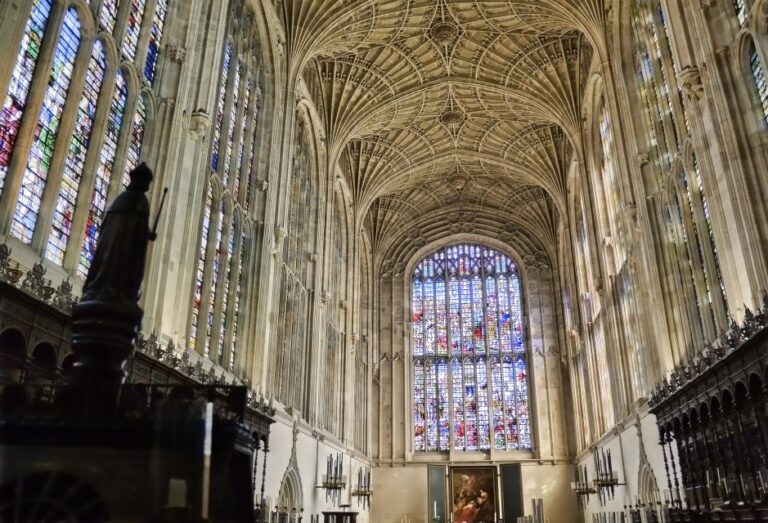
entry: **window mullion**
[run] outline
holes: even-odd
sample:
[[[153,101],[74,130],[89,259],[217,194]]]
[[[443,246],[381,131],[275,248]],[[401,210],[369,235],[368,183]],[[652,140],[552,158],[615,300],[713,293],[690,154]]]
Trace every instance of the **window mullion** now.
[[[43,40],[39,51],[39,55],[28,90],[21,123],[16,134],[16,138],[10,158],[3,186],[2,197],[0,201],[0,233],[7,233],[10,228],[12,221],[34,137],[44,97],[48,88],[55,51],[61,34],[66,7],[60,2],[52,1]]]
[[[233,348],[233,336],[235,336],[235,330],[238,326],[235,321],[235,310],[240,297],[238,293],[243,291],[239,286],[240,276],[240,265],[239,261],[242,254],[243,247],[243,222],[237,222],[237,226],[232,230],[235,235],[234,247],[231,262],[233,265],[230,275],[230,298],[227,304],[226,317],[231,319],[230,324],[233,328],[226,330],[224,338],[223,359],[223,366],[228,369],[235,371],[230,365]]]
[[[148,48],[157,5],[157,0],[146,0],[143,11],[142,21],[136,50],[134,60],[137,72],[137,76],[142,84],[149,84],[144,75],[144,65],[146,61],[147,53]]]
[[[196,350],[203,356],[206,350],[206,341],[208,334],[208,316],[210,305],[210,301],[209,297],[212,290],[212,281],[213,259],[215,255],[218,232],[218,228],[221,214],[220,209],[222,197],[220,194],[213,198],[210,212],[207,243],[206,247],[202,289],[198,317],[198,321],[195,346]]]
[[[447,345],[446,368],[446,407],[448,410],[448,448],[440,450],[446,450],[450,452],[454,445],[453,425],[452,390],[453,384],[451,364],[452,350],[452,343],[453,339],[452,334],[451,306],[450,293],[450,262],[448,256],[448,250],[443,251],[446,253],[444,266],[445,284],[445,300],[447,313],[446,316],[446,335]]]
[[[7,36],[6,42],[10,41],[12,45],[6,43],[7,49],[17,49],[20,54],[26,52],[21,46],[28,28],[27,24],[30,23],[30,19],[33,14],[33,6],[34,8],[37,0],[26,0],[26,7],[23,8],[24,13],[17,13],[17,23],[14,25],[12,34]],[[17,60],[5,59],[0,64],[0,94],[5,98],[8,94],[8,90],[14,75],[13,74],[17,65]],[[6,20],[12,4],[9,2],[3,2],[3,7],[0,7],[0,19]],[[46,29],[43,35],[47,36],[48,32]],[[20,23],[23,21],[28,21],[25,23]],[[50,11],[48,22],[50,18]]]
[[[104,139],[106,128],[111,110],[111,102],[115,85],[116,66],[108,60],[108,54],[104,75],[104,79],[100,88],[87,151],[71,224],[71,229],[64,256],[63,267],[68,271],[75,272],[82,252],[86,229],[88,215],[96,178],[96,172]]]
[[[126,85],[126,102],[122,117],[120,129],[112,169],[107,197],[107,201],[112,201],[118,194],[124,190],[128,180],[126,172],[124,175],[124,167],[133,124],[133,115],[136,109],[137,100],[140,94],[137,90],[137,86],[130,80],[131,76],[127,70],[124,74]]]
[[[232,211],[230,203],[224,217],[224,222],[222,232],[218,273],[215,292],[214,311],[214,318],[212,326],[211,341],[211,360],[225,367],[224,353],[228,352],[223,345],[220,332],[223,320],[224,304],[224,297],[227,280],[227,270],[232,258],[232,252],[230,252],[231,239],[236,230],[232,226]],[[227,294],[231,294],[232,289],[230,284]],[[220,346],[222,351],[221,355],[218,353]]]
[[[118,0],[118,9],[114,27],[112,34],[115,42],[118,60],[118,64],[123,60],[122,53],[122,45],[125,38],[125,34],[128,18],[132,9],[134,0]]]
[[[67,159],[80,99],[82,98],[86,74],[90,63],[94,40],[81,32],[81,40],[75,60],[69,87],[58,126],[58,131],[49,168],[44,192],[42,196],[36,224],[33,235],[31,247],[38,253],[44,254],[48,238],[51,232],[53,214],[61,185],[64,171],[64,163]]]

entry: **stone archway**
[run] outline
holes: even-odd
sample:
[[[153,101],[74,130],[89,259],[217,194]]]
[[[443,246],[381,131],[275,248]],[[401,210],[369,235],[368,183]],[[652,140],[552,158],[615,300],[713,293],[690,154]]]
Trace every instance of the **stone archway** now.
[[[294,463],[291,463],[284,474],[279,491],[277,506],[277,511],[278,523],[299,523],[303,512],[303,493],[301,481],[298,471]]]

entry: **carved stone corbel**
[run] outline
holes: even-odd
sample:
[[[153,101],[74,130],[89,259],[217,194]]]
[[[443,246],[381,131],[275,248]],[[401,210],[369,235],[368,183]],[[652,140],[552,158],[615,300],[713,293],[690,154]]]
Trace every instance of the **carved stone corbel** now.
[[[703,98],[704,92],[704,88],[701,75],[697,66],[687,66],[678,73],[677,77],[680,87],[685,95],[689,97],[689,99],[697,101]]]
[[[204,137],[211,124],[211,119],[207,112],[204,109],[200,108],[191,113],[190,117],[188,130],[190,137],[196,140]]]

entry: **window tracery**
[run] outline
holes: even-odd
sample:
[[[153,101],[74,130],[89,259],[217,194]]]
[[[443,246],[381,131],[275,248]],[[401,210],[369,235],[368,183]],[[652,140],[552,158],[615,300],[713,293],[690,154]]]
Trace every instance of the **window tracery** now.
[[[2,193],[12,154],[24,112],[33,75],[39,56],[41,46],[46,33],[52,0],[37,0],[33,3],[30,16],[27,21],[6,97],[0,115],[0,195]]]
[[[120,10],[116,0],[103,0],[97,13],[70,5],[59,23],[49,27],[48,17],[52,7],[51,0],[34,0],[30,11],[0,118],[0,192],[10,176],[19,192],[7,198],[11,235],[41,251],[46,258],[83,278],[90,264],[99,226],[114,177],[127,171],[138,163],[150,116],[149,111],[151,92],[139,93],[135,85],[126,79],[136,76],[148,61],[153,72],[162,35],[168,0],[158,0],[153,16],[145,16],[146,0],[133,0],[128,9]],[[35,121],[33,142],[19,145],[15,139],[23,120]],[[106,51],[108,47],[122,49],[124,61],[117,68]],[[117,149],[118,138],[123,135],[131,137],[131,144],[123,155]],[[108,99],[106,117],[97,117],[97,102]],[[90,201],[88,212],[75,212],[75,205],[78,200]],[[49,74],[34,73],[39,59],[51,69]],[[33,81],[47,83],[45,89],[31,90]],[[24,110],[27,106],[40,108],[36,115]],[[95,25],[102,31],[96,39],[91,33]],[[94,165],[96,173],[86,172],[86,165]],[[153,45],[155,49],[151,62],[148,49]],[[78,61],[85,61],[83,69],[74,66]],[[56,43],[49,47],[42,45],[49,39]],[[31,91],[37,99],[26,100]]]
[[[317,179],[317,167],[313,152],[310,125],[300,110],[296,112],[297,119],[293,144],[293,162],[287,229],[282,252],[278,336],[279,354],[275,354],[274,363],[277,370],[272,386],[278,400],[301,409],[304,401],[303,391],[306,379],[304,372],[304,361],[306,357],[308,328],[306,314],[308,310],[307,292],[311,287],[309,254],[314,236],[309,225],[314,221],[317,210],[316,202],[318,190],[313,180]]]
[[[744,27],[747,24],[749,15],[749,9],[747,5],[746,0],[732,0],[734,9],[740,26]]]
[[[657,0],[639,0],[635,4],[631,22],[634,41],[637,88],[642,107],[649,156],[659,182],[671,174],[676,178],[675,187],[664,204],[667,208],[661,210],[670,232],[664,247],[670,252],[669,260],[676,260],[667,267],[674,272],[677,283],[689,292],[670,294],[693,323],[684,344],[689,348],[702,346],[713,339],[725,323],[727,309],[714,239],[708,217],[707,190],[698,169],[695,158],[687,160],[684,153],[690,131],[686,107],[680,88],[675,80],[677,66],[672,59],[663,9]],[[683,167],[672,167],[676,158],[683,158]],[[697,178],[691,184],[691,173]],[[691,163],[697,166],[694,170]]]
[[[63,264],[64,256],[70,235],[77,197],[82,177],[87,152],[96,112],[96,104],[105,74],[106,60],[103,45],[98,39],[94,44],[91,59],[86,73],[85,86],[78,110],[75,126],[70,145],[70,150],[67,160],[64,165],[63,180],[60,188],[53,219],[53,230],[49,238],[45,257],[59,264]]]
[[[31,244],[43,194],[45,189],[65,102],[68,94],[73,69],[80,42],[80,19],[75,7],[70,7],[65,14],[60,35],[55,49],[49,83],[44,96],[29,156],[22,180],[22,184],[13,217],[11,228],[12,235],[27,244]]]
[[[488,247],[474,244],[458,244],[441,249],[425,258],[417,266],[411,278],[414,447],[416,451],[447,451],[451,448],[463,451],[516,450],[532,448],[529,406],[527,368],[520,278],[515,264],[509,257]]]
[[[165,23],[165,19],[168,9],[168,5],[167,0],[156,0],[155,9],[153,16],[150,32],[150,38],[147,50],[146,60],[143,71],[144,76],[150,84],[154,83],[158,58],[159,56],[159,50]]]
[[[260,102],[256,88],[259,82],[259,62],[252,43],[259,38],[251,24],[241,23],[240,18],[253,16],[243,4],[235,2],[231,7],[227,24],[228,32],[222,53],[208,164],[208,190],[204,199],[198,239],[197,261],[192,290],[192,299],[188,341],[188,346],[227,369],[234,371],[238,363],[237,350],[241,335],[238,331],[247,279],[244,268],[248,258],[250,207],[250,198],[239,187],[250,187],[246,181],[251,179],[256,151],[245,138],[252,140],[258,126]],[[240,31],[236,27],[248,27]]]
[[[750,69],[754,83],[754,87],[759,99],[764,121],[768,124],[768,82],[763,64],[757,50],[754,40],[750,38],[748,52]]]

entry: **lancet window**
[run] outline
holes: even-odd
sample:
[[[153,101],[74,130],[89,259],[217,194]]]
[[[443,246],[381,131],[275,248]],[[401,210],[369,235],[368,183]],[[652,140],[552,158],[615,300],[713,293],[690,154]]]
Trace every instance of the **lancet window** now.
[[[754,89],[759,99],[764,120],[768,124],[768,82],[763,64],[756,47],[754,40],[750,39],[748,53],[750,69],[754,83]]]
[[[520,277],[515,263],[502,252],[477,244],[457,244],[435,251],[418,264],[411,278],[414,451],[479,451],[532,449],[529,404],[528,364],[525,345],[525,331]]]
[[[242,333],[238,332],[240,316],[244,305],[243,296],[247,288],[246,265],[248,261],[252,211],[249,207],[252,171],[255,161],[260,102],[259,86],[260,61],[256,53],[258,37],[250,21],[254,14],[242,3],[235,2],[230,8],[227,34],[222,53],[207,173],[207,191],[204,199],[198,239],[197,261],[192,293],[192,308],[189,327],[188,346],[228,370],[237,370],[239,349]],[[143,133],[143,121],[134,119],[134,136]],[[165,9],[165,3],[158,2],[158,9]]]
[[[114,178],[138,163],[145,140],[146,129],[153,117],[154,95],[131,81],[148,63],[154,75],[168,5],[166,0],[133,0],[129,9],[120,11],[116,0],[103,0],[98,15],[72,5],[64,9],[63,16],[50,16],[52,12],[63,8],[49,0],[33,0],[10,78],[0,80],[0,85],[7,85],[0,121],[0,214],[8,220],[10,235],[31,246],[49,260],[83,278],[88,271],[107,198],[114,196],[119,187]],[[121,153],[117,144],[123,136],[131,138],[128,150]],[[111,48],[123,49],[124,53],[119,68],[116,57],[106,51]],[[21,129],[28,129],[32,139],[23,143],[16,140]],[[90,205],[76,211],[77,201],[89,201]],[[156,48],[151,57],[147,54],[150,46]],[[34,84],[43,84],[44,88],[34,89]],[[100,110],[107,116],[98,117]]]
[[[304,405],[304,391],[306,366],[309,305],[308,299],[309,295],[311,272],[310,254],[315,236],[310,225],[316,221],[317,184],[312,181],[317,179],[317,165],[314,157],[310,127],[302,113],[298,111],[293,144],[293,155],[288,222],[282,254],[278,331],[277,335],[278,349],[273,355],[274,373],[272,388],[278,400],[284,403],[301,409]]]
[[[610,258],[613,269],[617,272],[622,268],[625,256],[622,250],[619,226],[621,222],[621,211],[620,180],[617,172],[616,157],[614,150],[614,138],[609,108],[602,96],[597,117],[597,133],[599,154],[596,162],[599,173],[597,180],[597,185],[599,192],[595,201],[600,208],[599,213],[601,226],[604,236],[611,238],[611,254]]]
[[[665,250],[669,251],[667,270],[671,271],[676,285],[685,292],[669,292],[671,298],[691,324],[684,343],[689,349],[699,348],[716,337],[717,332],[725,326],[727,309],[714,240],[709,219],[708,192],[695,159],[685,155],[685,145],[689,140],[689,120],[681,91],[675,79],[677,68],[672,58],[663,9],[658,0],[637,0],[635,4],[631,22],[634,40],[636,76],[639,96],[642,107],[649,159],[660,183],[667,177],[674,181],[665,185],[671,193],[662,203],[661,218],[667,225]]]
[[[747,5],[746,0],[732,0],[734,9],[739,23],[742,27],[746,25],[748,21],[749,13],[749,9]]]

